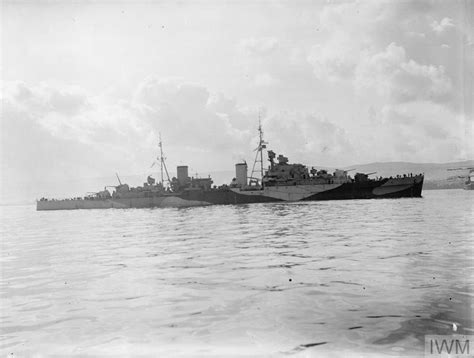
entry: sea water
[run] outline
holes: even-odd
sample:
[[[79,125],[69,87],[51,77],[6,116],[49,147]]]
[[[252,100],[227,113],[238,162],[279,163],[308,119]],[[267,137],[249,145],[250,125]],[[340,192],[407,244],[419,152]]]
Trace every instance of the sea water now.
[[[473,334],[473,226],[474,190],[424,191],[423,198],[251,204],[174,209],[121,209],[36,212],[34,206],[1,207],[1,286],[0,349],[4,356],[263,356],[423,356],[425,334],[451,335],[455,322],[458,334]]]

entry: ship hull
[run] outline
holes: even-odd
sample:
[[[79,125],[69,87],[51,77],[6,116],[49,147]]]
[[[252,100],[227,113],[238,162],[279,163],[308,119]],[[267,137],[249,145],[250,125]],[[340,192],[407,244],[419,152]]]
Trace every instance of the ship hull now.
[[[249,190],[244,190],[237,188],[224,188],[208,190],[191,190],[173,194],[159,194],[149,197],[127,198],[95,199],[47,200],[37,201],[37,211],[48,210],[104,209],[113,208],[142,208],[165,207],[187,207],[213,205],[243,204],[273,202],[313,201],[322,200],[378,199],[387,198],[422,197],[423,175],[413,177],[375,180],[335,184],[268,186],[263,189]]]

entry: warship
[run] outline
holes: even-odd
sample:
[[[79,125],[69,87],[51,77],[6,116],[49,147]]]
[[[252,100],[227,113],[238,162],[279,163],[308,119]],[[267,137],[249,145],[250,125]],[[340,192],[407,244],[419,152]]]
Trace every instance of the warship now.
[[[170,178],[166,165],[161,137],[159,143],[160,155],[157,159],[161,166],[161,181],[157,183],[150,174],[143,186],[132,187],[122,182],[117,174],[118,184],[111,193],[106,186],[102,191],[78,198],[64,199],[43,199],[37,200],[37,210],[61,210],[84,209],[176,207],[186,207],[212,205],[262,203],[269,202],[285,202],[327,200],[369,199],[384,198],[421,197],[424,174],[406,174],[393,177],[384,177],[370,178],[374,173],[357,173],[351,176],[348,170],[337,169],[331,173],[324,169],[309,168],[302,164],[290,164],[287,157],[275,154],[272,150],[267,150],[269,165],[265,170],[264,166],[263,153],[269,144],[263,140],[263,133],[261,123],[258,128],[259,134],[259,141],[251,173],[249,176],[247,162],[235,163],[235,176],[230,183],[218,186],[213,185],[212,178],[188,177],[188,166],[177,166],[177,177]]]
[[[464,179],[465,180],[463,188],[466,190],[474,190],[474,167],[463,167],[459,168],[450,168],[446,170],[451,171],[463,171],[467,172],[463,175],[459,175],[448,178],[448,180]]]

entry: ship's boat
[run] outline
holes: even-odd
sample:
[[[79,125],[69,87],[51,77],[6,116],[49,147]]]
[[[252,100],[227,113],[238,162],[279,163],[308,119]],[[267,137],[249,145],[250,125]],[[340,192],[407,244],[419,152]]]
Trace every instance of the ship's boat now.
[[[421,197],[424,174],[408,174],[385,178],[370,178],[374,173],[357,173],[352,177],[347,170],[336,170],[331,173],[323,169],[318,170],[301,164],[291,164],[285,155],[277,155],[270,149],[268,153],[269,167],[264,171],[263,156],[267,143],[263,141],[263,132],[260,124],[259,129],[259,144],[256,150],[256,155],[250,177],[248,174],[248,167],[246,162],[235,164],[235,176],[229,185],[214,186],[211,178],[199,178],[189,177],[187,166],[177,166],[177,176],[170,179],[164,159],[161,138],[159,143],[160,151],[159,162],[161,166],[161,182],[155,184],[155,179],[149,175],[143,186],[131,187],[122,183],[117,175],[119,182],[111,194],[107,189],[82,198],[60,200],[43,198],[37,201],[37,210],[101,209],[110,208],[188,207],[193,206],[295,201],[365,199],[386,198]],[[165,184],[165,173],[167,179]]]

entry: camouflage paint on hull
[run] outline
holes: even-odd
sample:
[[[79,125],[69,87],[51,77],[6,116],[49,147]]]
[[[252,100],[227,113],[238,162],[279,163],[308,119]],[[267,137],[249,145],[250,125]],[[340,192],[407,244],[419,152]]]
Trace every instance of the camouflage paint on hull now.
[[[37,201],[37,211],[48,210],[65,210],[88,209],[130,208],[142,208],[165,207],[186,207],[210,205],[210,203],[183,199],[178,196],[169,195],[163,196],[133,198],[96,199],[92,200],[77,199],[71,200],[59,200]]]
[[[83,200],[84,199],[68,200],[37,201],[37,210],[63,210],[86,209],[129,208],[176,207],[186,207],[210,205],[242,204],[287,201],[339,200],[359,199],[421,197],[423,182],[423,176],[401,178],[373,180],[362,182],[351,182],[339,184],[268,186],[261,190],[243,190],[236,188],[226,188],[207,190],[188,190],[180,193],[160,195],[150,197]]]
[[[346,183],[333,190],[319,193],[303,200],[333,200],[364,199],[389,198],[416,197],[421,197],[423,182],[423,177],[414,177],[412,178],[384,179],[380,181],[371,181],[359,183]]]

